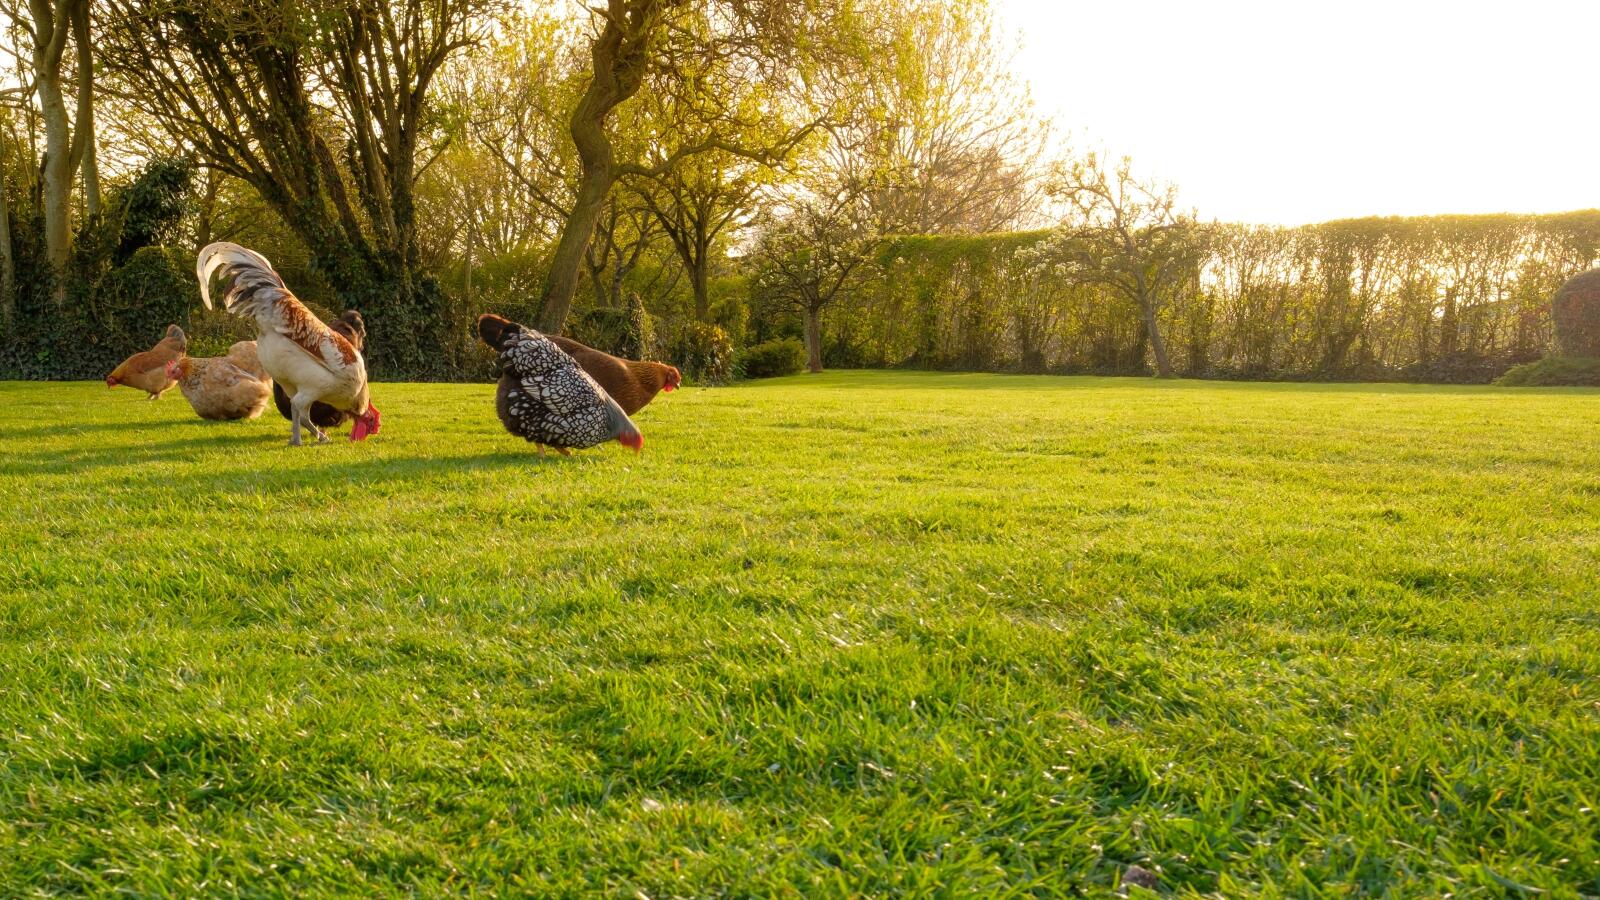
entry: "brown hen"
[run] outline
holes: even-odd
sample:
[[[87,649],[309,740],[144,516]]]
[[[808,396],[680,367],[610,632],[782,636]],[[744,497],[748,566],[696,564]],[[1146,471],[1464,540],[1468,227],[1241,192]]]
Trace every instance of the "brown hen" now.
[[[168,375],[167,364],[182,358],[186,355],[187,339],[181,328],[174,324],[169,326],[165,337],[150,350],[134,354],[122,362],[105,380],[108,388],[124,385],[148,392],[150,400],[155,400],[177,383]]]
[[[610,355],[565,337],[549,335],[549,339],[576,361],[618,404],[630,416],[650,403],[660,391],[670,392],[681,385],[681,374],[676,367],[655,362],[629,360]]]

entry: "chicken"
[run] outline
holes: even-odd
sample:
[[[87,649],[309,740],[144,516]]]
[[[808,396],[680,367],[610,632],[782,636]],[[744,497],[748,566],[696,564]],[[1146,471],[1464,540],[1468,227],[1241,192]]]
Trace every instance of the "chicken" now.
[[[326,434],[308,418],[311,406],[319,401],[355,419],[350,440],[359,441],[379,431],[381,420],[377,408],[371,404],[363,356],[347,339],[324,324],[295,298],[264,256],[233,243],[217,242],[204,247],[198,255],[196,271],[204,304],[211,309],[210,278],[220,270],[227,287],[222,297],[225,308],[234,314],[253,317],[257,324],[257,353],[264,373],[283,386],[291,404],[291,446],[300,446],[303,425],[321,442],[328,440]]]
[[[165,337],[150,350],[134,354],[122,362],[104,381],[109,389],[123,384],[147,392],[149,400],[157,400],[177,382],[168,375],[167,364],[184,357],[187,346],[186,334],[175,324],[168,327]]]
[[[355,310],[346,310],[338,319],[329,324],[330,329],[342,335],[359,352],[365,352],[366,327],[360,314]],[[313,425],[324,429],[336,427],[350,417],[322,402],[312,403],[309,415]],[[291,410],[289,397],[280,384],[274,384],[272,390],[274,405],[284,420],[291,420]]]
[[[266,374],[260,363],[256,341],[239,341],[230,346],[226,358],[232,363],[244,371],[255,376],[259,380],[270,383],[271,379]]]
[[[508,431],[537,445],[542,456],[546,445],[566,454],[572,449],[585,449],[613,439],[638,452],[644,443],[641,433],[614,399],[566,353],[540,333],[492,314],[478,318],[478,334],[485,344],[499,353],[503,373],[497,389],[496,402],[498,416]]]
[[[550,335],[549,339],[570,356],[631,416],[647,405],[661,391],[671,392],[681,385],[681,374],[677,368],[657,362],[627,360],[600,351],[565,337]]]
[[[255,418],[264,411],[273,383],[259,368],[255,341],[242,341],[234,344],[226,357],[202,358],[185,357],[167,364],[168,374],[176,379],[183,394],[200,417],[206,419],[234,419]]]

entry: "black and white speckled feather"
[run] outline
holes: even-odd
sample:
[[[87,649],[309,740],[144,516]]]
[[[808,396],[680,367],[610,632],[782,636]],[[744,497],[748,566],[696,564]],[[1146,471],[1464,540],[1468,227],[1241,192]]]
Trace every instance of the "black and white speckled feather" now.
[[[500,358],[503,373],[497,393],[497,412],[508,431],[529,441],[553,447],[579,449],[595,446],[629,433],[637,436],[637,429],[611,397],[567,354],[537,331],[513,325],[503,333]]]

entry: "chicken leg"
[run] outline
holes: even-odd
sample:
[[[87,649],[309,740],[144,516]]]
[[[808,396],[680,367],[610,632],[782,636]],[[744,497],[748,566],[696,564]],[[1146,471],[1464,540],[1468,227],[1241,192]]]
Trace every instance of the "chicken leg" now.
[[[302,446],[300,430],[302,423],[316,436],[318,443],[324,443],[328,441],[327,435],[310,419],[309,411],[316,398],[310,394],[301,390],[291,400],[291,412],[292,428],[289,446]]]

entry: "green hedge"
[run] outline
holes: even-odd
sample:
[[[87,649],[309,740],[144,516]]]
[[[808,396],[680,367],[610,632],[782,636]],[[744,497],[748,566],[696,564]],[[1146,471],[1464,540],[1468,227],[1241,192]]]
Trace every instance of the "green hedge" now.
[[[1562,357],[1556,356],[1517,366],[1506,372],[1494,383],[1504,386],[1600,386],[1600,357]]]

